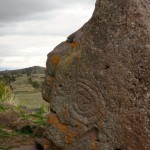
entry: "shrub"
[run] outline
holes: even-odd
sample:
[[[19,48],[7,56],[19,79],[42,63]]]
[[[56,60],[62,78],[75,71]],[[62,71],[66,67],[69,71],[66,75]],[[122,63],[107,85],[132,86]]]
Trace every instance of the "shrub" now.
[[[29,76],[28,81],[31,85],[32,83],[32,78],[30,77]]]
[[[16,80],[15,76],[11,76],[10,81],[14,81],[12,82],[16,81]]]
[[[31,72],[28,72],[27,75],[28,76],[30,77],[31,76]]]
[[[16,77],[13,75],[9,75],[5,74],[2,79],[6,84],[10,84],[12,82],[16,81]]]
[[[11,90],[9,86],[4,84],[4,83],[0,81],[0,101],[4,101],[9,99],[10,98],[12,93],[11,94]]]
[[[39,83],[37,81],[33,81],[32,84],[33,87],[37,89],[38,87],[39,89]]]

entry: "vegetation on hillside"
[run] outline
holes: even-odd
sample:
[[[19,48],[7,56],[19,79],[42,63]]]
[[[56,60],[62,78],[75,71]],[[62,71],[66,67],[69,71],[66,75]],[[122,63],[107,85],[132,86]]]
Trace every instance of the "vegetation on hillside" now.
[[[6,85],[4,82],[0,81],[0,101],[3,101],[1,102],[6,101],[11,97],[12,93],[12,92],[9,85]]]
[[[48,104],[42,99],[41,90],[42,84],[44,80],[45,75],[43,74],[37,74],[27,73],[25,74],[19,74],[15,75],[9,74],[0,74],[0,150],[8,150],[13,148],[14,147],[18,147],[22,145],[30,144],[34,144],[35,138],[38,137],[42,137],[44,132],[44,127],[47,123],[46,124],[46,119],[49,112],[49,104]]]

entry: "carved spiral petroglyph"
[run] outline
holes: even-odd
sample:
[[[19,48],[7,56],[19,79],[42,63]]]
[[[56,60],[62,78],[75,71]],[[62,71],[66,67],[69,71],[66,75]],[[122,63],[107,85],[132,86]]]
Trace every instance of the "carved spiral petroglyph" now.
[[[102,98],[102,96],[96,85],[95,85],[89,81],[85,79],[79,79],[77,83],[76,84],[75,90],[76,90],[73,103],[72,104],[72,109],[73,117],[81,122],[85,124],[88,124],[93,123],[98,121],[100,117],[99,110],[100,104],[99,106],[100,101]]]

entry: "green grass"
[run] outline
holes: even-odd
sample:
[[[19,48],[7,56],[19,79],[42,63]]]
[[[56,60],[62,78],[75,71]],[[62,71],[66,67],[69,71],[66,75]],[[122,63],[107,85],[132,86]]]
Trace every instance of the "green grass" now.
[[[23,140],[21,140],[21,139],[25,139],[23,137],[29,138],[25,136],[30,136],[30,135],[29,133],[24,131],[18,132],[8,130],[4,128],[1,128],[0,126],[0,150],[9,150],[13,149],[16,145],[16,143],[18,148],[20,144],[21,146],[23,142]],[[21,138],[20,140],[20,141],[16,140],[17,138]],[[15,142],[12,142],[13,141]]]
[[[11,97],[12,93],[12,92],[9,86],[4,83],[5,82],[0,81],[0,101],[2,102],[6,101]]]
[[[7,110],[10,109],[0,104],[0,112],[2,112]]]
[[[0,127],[0,141],[6,139],[4,138],[9,138],[17,135],[16,132],[15,132],[11,130],[6,129],[1,126]]]
[[[1,127],[0,128],[0,138],[7,138],[11,135]]]
[[[13,87],[13,89],[14,97],[8,100],[7,101],[8,104],[12,104],[15,106],[10,108],[4,105],[0,104],[0,112],[3,112],[9,110],[7,109],[12,109],[19,114],[20,117],[19,118],[24,120],[27,121],[32,121],[35,125],[37,127],[43,127],[46,123],[46,118],[45,116],[48,111],[49,104],[47,103],[42,99],[41,88],[36,89],[29,83],[28,78],[26,75],[24,75],[16,77],[16,80],[12,83]],[[13,138],[15,141],[15,138],[20,137],[35,137],[39,135],[35,135],[33,134],[37,134],[32,131],[35,130],[30,127],[31,126],[26,126],[22,129],[20,131],[16,131],[8,130],[0,126],[0,150],[8,150],[12,148],[9,148],[10,144],[7,145],[5,141],[9,140],[13,141]],[[34,76],[32,76],[31,75],[33,83],[35,81],[39,82],[40,88],[43,81],[44,80],[43,75],[38,75]],[[22,106],[32,109],[38,108],[39,109],[38,111],[34,111],[30,113],[30,110],[26,112],[26,109],[23,109]],[[11,143],[12,145],[14,144],[12,143]],[[7,146],[4,145],[6,144]]]
[[[30,76],[30,77],[32,80],[32,82],[36,82],[41,86],[38,89],[33,87],[30,83],[29,80],[29,78],[27,75],[23,75],[18,77],[16,77],[16,80],[11,84],[13,85],[14,99],[10,101],[9,102],[17,106],[25,106],[29,108],[39,108],[43,105],[48,106],[48,103],[43,100],[41,92],[43,90],[41,89],[42,83],[44,80],[44,75],[38,74],[40,75],[34,75]]]
[[[45,115],[47,111],[48,113],[48,108],[43,105],[39,108],[39,111],[29,114],[25,113],[21,108],[22,107],[17,107],[18,112],[20,115],[20,117],[26,120],[31,120],[38,126],[42,126],[46,124],[46,119]]]
[[[37,113],[36,113],[31,116],[34,116],[36,118],[35,123],[40,126],[46,125],[46,117],[44,116],[47,111],[48,113],[48,108],[43,105],[42,105]]]

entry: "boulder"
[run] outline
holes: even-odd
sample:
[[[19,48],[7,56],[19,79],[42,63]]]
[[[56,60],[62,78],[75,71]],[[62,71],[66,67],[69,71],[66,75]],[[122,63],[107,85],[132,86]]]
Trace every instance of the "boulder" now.
[[[66,41],[60,44],[51,52],[48,55],[46,66],[46,77],[43,86],[43,97],[51,106],[51,112],[48,121],[49,124],[45,134],[46,138],[53,143],[60,149],[65,150],[148,150],[150,147],[150,111],[149,113],[150,103],[150,0],[96,0],[95,10],[90,20],[80,29],[68,37]]]
[[[10,109],[0,112],[0,124],[2,127],[11,128],[12,128],[12,124],[18,120],[19,118],[19,114],[12,109]]]

